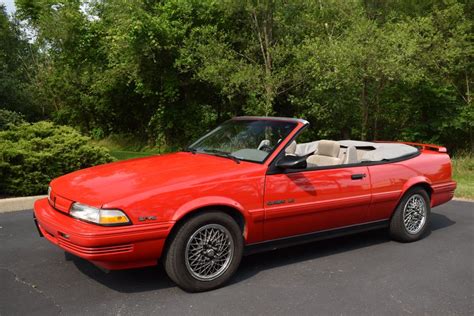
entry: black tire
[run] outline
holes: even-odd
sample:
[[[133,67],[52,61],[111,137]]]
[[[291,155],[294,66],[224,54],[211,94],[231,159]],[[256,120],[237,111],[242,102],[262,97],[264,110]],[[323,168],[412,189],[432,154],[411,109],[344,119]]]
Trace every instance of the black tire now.
[[[244,244],[243,239],[242,232],[239,226],[231,216],[222,212],[216,211],[209,211],[192,217],[182,224],[172,236],[163,259],[165,269],[169,277],[182,289],[189,292],[199,292],[211,290],[220,287],[230,279],[237,269],[240,263],[242,257]],[[188,242],[195,234],[210,226],[214,228],[230,238],[228,249],[232,249],[232,254],[228,256],[229,260],[224,270],[213,279],[205,280],[198,279],[198,276],[193,275],[194,272],[187,262],[186,254]],[[198,255],[205,260],[215,260],[203,255]]]
[[[424,188],[420,187],[414,187],[407,191],[400,201],[396,209],[395,210],[390,222],[390,234],[393,239],[402,242],[412,242],[421,239],[425,233],[429,230],[431,213],[430,202],[430,197]],[[425,219],[420,221],[420,226],[415,225],[414,227],[410,227],[410,224],[405,225],[404,216],[405,208],[407,208],[406,214],[410,214],[408,203],[413,200],[419,204],[423,200],[425,211]],[[418,214],[417,212],[417,218],[420,218]]]

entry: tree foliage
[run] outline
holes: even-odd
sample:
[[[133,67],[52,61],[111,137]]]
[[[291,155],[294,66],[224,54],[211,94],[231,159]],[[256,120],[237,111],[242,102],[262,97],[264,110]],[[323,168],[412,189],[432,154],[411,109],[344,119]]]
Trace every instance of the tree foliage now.
[[[471,96],[473,67],[472,14],[474,7],[471,1],[403,0],[378,1],[368,0],[289,0],[173,0],[159,1],[137,0],[17,0],[18,17],[36,32],[35,44],[40,50],[29,85],[38,107],[48,110],[48,115],[57,122],[76,126],[83,131],[100,137],[116,133],[132,133],[152,145],[169,148],[182,146],[209,128],[230,117],[243,114],[293,116],[305,118],[313,124],[314,131],[310,137],[408,140],[443,144],[452,149],[474,149],[474,113]]]
[[[32,70],[31,64],[32,56],[34,52],[33,46],[29,44],[22,33],[17,20],[11,20],[7,14],[4,5],[0,4],[0,108],[23,112],[27,117],[32,118],[41,114],[41,112],[34,101],[33,92],[29,83]]]

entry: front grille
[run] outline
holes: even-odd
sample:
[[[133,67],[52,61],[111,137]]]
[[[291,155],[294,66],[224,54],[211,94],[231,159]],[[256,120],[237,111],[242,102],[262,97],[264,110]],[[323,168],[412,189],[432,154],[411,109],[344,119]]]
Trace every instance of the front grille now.
[[[57,238],[59,246],[72,251],[83,254],[90,255],[113,254],[131,252],[133,249],[133,245],[129,244],[109,246],[97,247],[85,247],[77,245],[72,243],[68,240],[63,237],[59,236]]]

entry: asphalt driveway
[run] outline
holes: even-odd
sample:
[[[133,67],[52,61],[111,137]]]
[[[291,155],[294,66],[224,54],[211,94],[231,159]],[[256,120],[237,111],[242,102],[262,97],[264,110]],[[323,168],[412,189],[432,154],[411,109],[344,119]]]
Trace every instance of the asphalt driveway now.
[[[431,234],[421,241],[409,244],[401,244],[389,240],[385,231],[376,231],[245,257],[232,283],[221,289],[205,293],[189,294],[181,290],[170,281],[161,267],[104,273],[85,261],[78,259],[66,261],[62,251],[38,236],[32,221],[31,211],[0,214],[0,315],[48,314],[84,315],[217,314],[245,315],[250,314],[328,314],[385,315],[389,314],[472,315],[474,311],[474,203],[453,201],[433,210]]]

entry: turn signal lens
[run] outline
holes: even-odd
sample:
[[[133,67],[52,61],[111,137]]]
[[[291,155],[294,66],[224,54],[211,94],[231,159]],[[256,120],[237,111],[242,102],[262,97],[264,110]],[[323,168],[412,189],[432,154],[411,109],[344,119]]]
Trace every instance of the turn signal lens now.
[[[129,223],[129,219],[127,217],[122,211],[116,210],[101,210],[100,213],[100,224],[104,224],[108,225],[113,224],[124,224]]]
[[[52,204],[52,200],[51,196],[52,190],[50,186],[48,186],[47,197],[50,203],[51,202]]]
[[[120,210],[109,210],[101,209],[78,203],[73,203],[70,211],[70,215],[76,218],[101,225],[109,225],[113,226],[118,225],[126,225],[130,223],[129,218]]]

